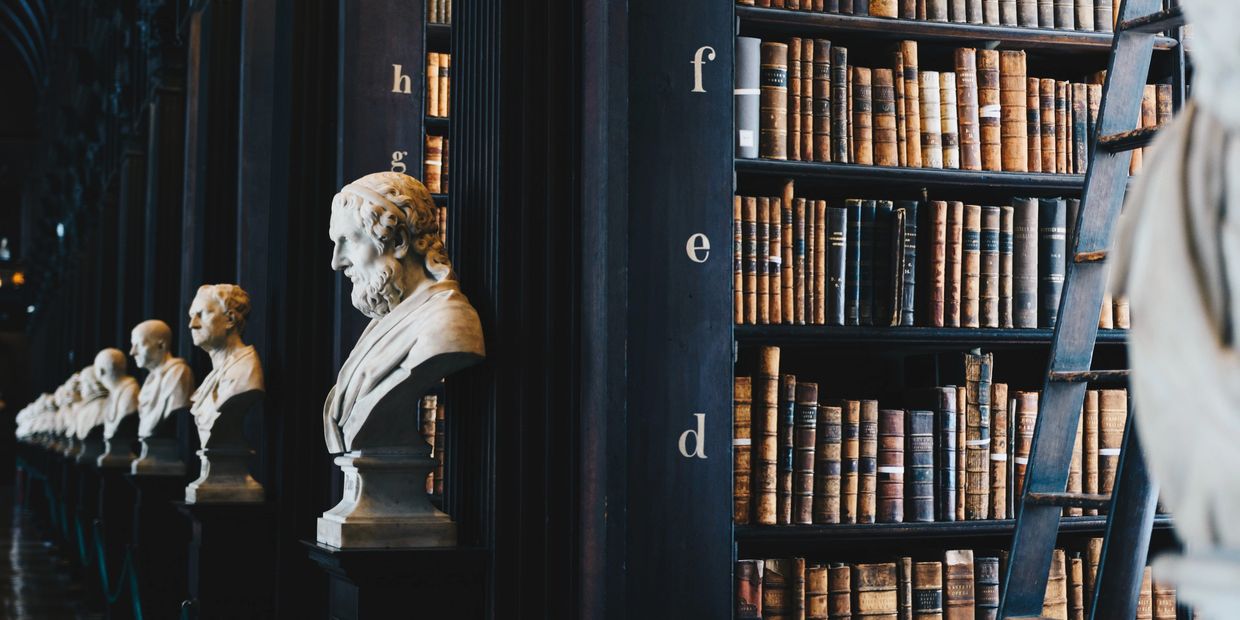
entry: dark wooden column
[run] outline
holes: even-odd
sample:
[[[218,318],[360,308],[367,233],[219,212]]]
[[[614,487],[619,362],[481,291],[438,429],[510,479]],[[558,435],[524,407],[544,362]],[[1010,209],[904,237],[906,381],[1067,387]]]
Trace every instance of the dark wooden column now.
[[[147,135],[147,164],[145,180],[145,224],[141,241],[143,248],[142,320],[154,318],[166,321],[175,331],[182,323],[180,318],[187,310],[187,302],[183,304],[180,297],[181,229],[185,151],[185,95],[183,78],[168,76],[155,88],[146,112],[148,118]],[[187,333],[176,331],[174,337],[178,351],[185,351],[178,343],[189,338]]]
[[[118,187],[117,224],[115,229],[117,253],[115,267],[117,274],[114,302],[117,308],[113,339],[117,344],[113,345],[127,352],[132,328],[143,319],[143,298],[145,286],[144,252],[146,245],[144,238],[145,220],[145,178],[147,162],[145,153],[136,141],[127,143],[120,168]]]

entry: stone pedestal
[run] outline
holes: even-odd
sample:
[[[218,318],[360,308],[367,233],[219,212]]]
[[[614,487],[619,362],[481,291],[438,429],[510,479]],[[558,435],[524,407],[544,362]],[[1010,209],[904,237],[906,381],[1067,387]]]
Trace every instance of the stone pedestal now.
[[[275,533],[275,506],[270,503],[183,503],[176,506],[189,520],[191,534],[188,557],[188,603],[198,618],[226,618],[230,620],[267,619],[274,617]]]
[[[104,440],[103,453],[98,457],[96,464],[101,468],[123,468],[127,471],[136,457],[133,451],[134,436],[114,436]]]
[[[344,472],[343,499],[317,520],[317,543],[339,549],[368,548],[449,547],[457,543],[456,526],[447,515],[436,508],[425,491],[425,479],[437,464],[427,450],[376,453],[355,451],[336,457],[335,462]]]
[[[137,475],[172,476],[180,478],[186,474],[186,468],[180,456],[178,442],[175,438],[151,436],[141,439],[141,451],[138,459],[132,463],[130,473]]]
[[[182,498],[185,486],[185,476],[136,475],[128,474],[124,477],[134,491],[132,534],[130,545],[134,568],[142,585],[139,604],[144,618],[176,618],[187,592],[186,575],[186,550],[190,541],[190,529],[188,521],[180,515],[174,503]]]
[[[311,559],[327,573],[329,584],[329,608],[325,617],[335,620],[364,620],[415,617],[466,620],[484,617],[484,582],[487,554],[483,549],[465,548],[396,549],[337,549],[303,540]]]
[[[124,479],[128,472],[127,467],[102,467],[98,470],[99,480],[97,499],[97,513],[98,527],[94,529],[93,524],[83,523],[83,528],[92,528],[88,538],[93,541],[99,536],[98,544],[102,547],[106,565],[100,564],[97,552],[92,546],[91,551],[96,553],[96,581],[105,586],[101,571],[107,570],[106,585],[111,591],[120,593],[115,602],[107,606],[107,619],[112,620],[124,620],[134,617],[134,605],[129,579],[124,570],[128,549],[132,533],[134,498],[134,488]]]
[[[199,477],[185,488],[184,501],[189,504],[224,502],[231,503],[260,503],[264,501],[264,488],[249,474],[248,461],[255,452],[244,445],[207,448],[197,451],[201,465]]]
[[[91,433],[83,442],[82,447],[75,458],[78,464],[88,465],[92,467],[96,465],[99,458],[104,453],[104,448],[101,431]]]

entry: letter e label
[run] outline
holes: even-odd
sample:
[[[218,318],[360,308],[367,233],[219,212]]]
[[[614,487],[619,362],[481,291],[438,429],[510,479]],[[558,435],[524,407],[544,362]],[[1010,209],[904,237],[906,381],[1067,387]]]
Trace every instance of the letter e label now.
[[[694,262],[699,263],[703,263],[709,258],[710,245],[709,240],[703,233],[697,233],[690,236],[687,241],[685,248],[687,256]]]

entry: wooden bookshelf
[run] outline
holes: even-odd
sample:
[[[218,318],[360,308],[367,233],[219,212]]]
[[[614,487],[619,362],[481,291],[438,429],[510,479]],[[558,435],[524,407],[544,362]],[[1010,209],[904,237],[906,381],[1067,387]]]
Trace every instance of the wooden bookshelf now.
[[[1070,174],[1033,173],[877,166],[867,165],[737,158],[734,163],[737,175],[748,175],[877,185],[889,188],[922,188],[931,186],[941,189],[980,189],[1005,191],[1015,193],[1080,193],[1084,184],[1084,175]]]
[[[1023,345],[1049,346],[1052,340],[1053,329],[942,328],[928,327],[879,327],[800,325],[738,325],[733,329],[737,344],[747,345],[767,344],[783,346],[806,347],[846,344],[871,344],[877,346],[925,346],[962,349],[966,348]],[[1098,344],[1121,345],[1126,344],[1127,330],[1110,329],[1098,331]]]
[[[426,23],[426,31],[427,49],[430,51],[439,51],[446,52],[450,49],[452,26],[451,24],[434,23]]]
[[[742,526],[735,527],[736,542],[743,546],[754,546],[765,543],[803,542],[821,544],[877,540],[912,540],[943,539],[958,540],[981,537],[1012,535],[1015,529],[1015,519],[992,519],[988,520],[917,523],[836,524],[828,525]],[[1101,536],[1106,528],[1107,516],[1062,517],[1060,532]],[[1156,530],[1170,531],[1173,526],[1170,515],[1158,515],[1153,523]]]

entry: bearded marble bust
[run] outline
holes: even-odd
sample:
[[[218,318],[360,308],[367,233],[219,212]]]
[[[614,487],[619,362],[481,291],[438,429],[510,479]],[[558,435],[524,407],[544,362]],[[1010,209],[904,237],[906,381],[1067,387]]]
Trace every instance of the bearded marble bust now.
[[[485,356],[482,330],[477,313],[461,291],[439,236],[435,204],[426,188],[414,178],[393,171],[367,175],[342,188],[332,202],[329,234],[334,244],[332,269],[343,272],[352,281],[352,305],[372,319],[343,365],[324,407],[325,440],[330,453],[405,445],[419,437],[416,402],[426,390],[447,375],[478,362]]]

